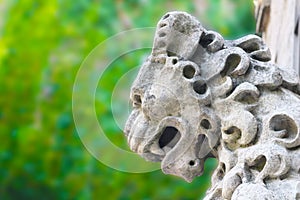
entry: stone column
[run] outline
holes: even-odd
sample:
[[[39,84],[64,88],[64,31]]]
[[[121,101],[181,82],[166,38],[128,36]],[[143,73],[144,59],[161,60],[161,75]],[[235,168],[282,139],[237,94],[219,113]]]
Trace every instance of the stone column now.
[[[256,9],[256,15],[257,23],[256,30],[258,33],[262,33],[263,40],[270,49],[272,56],[272,61],[287,70],[294,70],[300,76],[300,28],[299,24],[300,18],[300,0],[254,0],[255,5]]]

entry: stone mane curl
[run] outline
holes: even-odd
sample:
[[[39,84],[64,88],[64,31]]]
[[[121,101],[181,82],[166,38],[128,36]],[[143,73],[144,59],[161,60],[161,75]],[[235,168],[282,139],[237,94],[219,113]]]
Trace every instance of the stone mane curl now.
[[[255,35],[250,35],[234,40],[224,40],[221,35],[213,31],[206,30],[195,18],[184,12],[169,12],[158,23],[152,52],[141,68],[139,73],[132,87],[131,98],[134,108],[126,124],[125,131],[130,148],[148,160],[161,162],[163,172],[179,176],[190,182],[197,176],[202,174],[205,160],[209,157],[214,157],[218,159],[218,166],[212,177],[212,185],[205,199],[295,199],[300,198],[300,98],[300,86],[298,77],[270,63],[270,52],[259,37]]]

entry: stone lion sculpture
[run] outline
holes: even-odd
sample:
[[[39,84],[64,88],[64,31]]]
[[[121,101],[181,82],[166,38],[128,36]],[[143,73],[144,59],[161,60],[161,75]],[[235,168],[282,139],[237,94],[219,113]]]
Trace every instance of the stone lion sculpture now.
[[[125,131],[131,150],[139,154],[147,160],[161,163],[162,171],[167,174],[171,174],[179,176],[190,182],[196,177],[202,174],[205,160],[209,157],[215,157],[218,161],[218,165],[212,177],[211,186],[204,199],[300,199],[300,95],[300,84],[297,76],[284,70],[269,62],[270,58],[270,52],[259,37],[255,35],[248,35],[236,40],[224,40],[220,34],[204,29],[195,18],[184,12],[169,12],[158,23],[152,52],[141,68],[137,77],[132,87],[130,96],[134,107],[126,124]]]

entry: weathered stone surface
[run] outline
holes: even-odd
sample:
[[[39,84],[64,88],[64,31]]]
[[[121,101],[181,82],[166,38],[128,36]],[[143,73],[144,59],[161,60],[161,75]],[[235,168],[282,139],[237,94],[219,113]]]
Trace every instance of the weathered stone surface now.
[[[270,62],[270,52],[259,37],[254,35],[249,35],[233,41],[224,40],[220,34],[204,29],[198,21],[187,13],[179,12],[169,12],[159,21],[154,41],[153,51],[142,67],[132,87],[131,98],[134,108],[126,124],[125,131],[130,148],[149,161],[159,161],[164,173],[180,176],[190,183],[196,176],[202,175],[205,160],[209,157],[214,157],[218,159],[218,166],[212,177],[212,185],[204,199],[300,199],[300,86],[298,77],[294,74],[283,71]]]

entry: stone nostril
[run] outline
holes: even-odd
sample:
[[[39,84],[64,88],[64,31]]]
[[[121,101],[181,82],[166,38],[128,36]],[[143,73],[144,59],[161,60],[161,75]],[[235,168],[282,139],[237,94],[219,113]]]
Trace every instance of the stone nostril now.
[[[196,162],[194,160],[190,160],[189,163],[190,166],[195,166]]]
[[[211,129],[212,128],[210,123],[207,119],[203,119],[200,123],[201,127],[205,129]]]
[[[173,66],[174,65],[178,62],[177,58],[174,58],[172,61]]]
[[[141,96],[137,94],[136,93],[133,97],[133,106],[139,107],[140,105],[141,107],[142,101]]]

